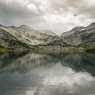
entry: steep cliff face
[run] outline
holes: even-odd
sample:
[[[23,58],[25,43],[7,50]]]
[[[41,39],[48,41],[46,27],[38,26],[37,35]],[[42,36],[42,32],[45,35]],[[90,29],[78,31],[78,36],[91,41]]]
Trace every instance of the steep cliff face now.
[[[61,37],[65,43],[66,42],[68,44],[72,45],[73,46],[92,46],[93,45],[94,47],[95,43],[95,23],[90,24],[89,26],[85,27],[77,27],[73,29],[70,31],[63,33]]]

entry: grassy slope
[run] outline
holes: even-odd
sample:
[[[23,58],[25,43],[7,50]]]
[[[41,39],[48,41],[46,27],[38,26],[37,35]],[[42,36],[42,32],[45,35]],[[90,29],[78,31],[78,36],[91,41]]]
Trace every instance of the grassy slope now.
[[[2,47],[0,47],[0,53],[5,53],[9,51],[10,50]]]

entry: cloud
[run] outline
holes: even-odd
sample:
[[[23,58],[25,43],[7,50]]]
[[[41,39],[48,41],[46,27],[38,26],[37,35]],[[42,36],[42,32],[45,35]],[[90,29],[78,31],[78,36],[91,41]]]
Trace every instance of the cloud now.
[[[0,22],[1,24],[10,25],[14,25],[27,24],[33,26],[34,28],[41,29],[50,29],[58,34],[59,34],[72,28],[76,26],[85,25],[87,25],[92,22],[95,21],[95,0],[89,0],[91,1],[83,0],[0,0]]]
[[[21,23],[19,22],[23,23],[22,22],[24,23],[24,20],[26,22],[30,21],[30,22],[35,19],[40,15],[39,12],[34,4],[31,3],[31,4],[26,0],[20,0],[22,1],[18,0],[15,1],[11,0],[1,0],[0,3],[0,18],[1,22],[5,23],[3,24],[8,24]]]
[[[95,19],[95,10],[94,12],[95,8],[95,0],[88,0],[90,1],[86,0],[59,0],[60,3],[58,3],[60,4],[55,6],[63,6],[61,8],[68,10],[69,12],[69,10],[75,12],[77,14],[81,14],[85,15],[89,17],[94,17]],[[64,8],[64,7],[65,7],[66,8]]]

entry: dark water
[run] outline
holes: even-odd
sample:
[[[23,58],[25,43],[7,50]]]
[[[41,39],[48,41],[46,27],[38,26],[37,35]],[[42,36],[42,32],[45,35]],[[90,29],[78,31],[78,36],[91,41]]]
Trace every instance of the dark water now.
[[[29,54],[14,54],[10,53],[12,54],[6,54],[0,55],[0,95],[95,95],[95,55],[89,54],[81,54],[83,55],[78,54],[64,55],[63,57],[57,56],[59,57],[55,56],[46,55],[27,53]]]

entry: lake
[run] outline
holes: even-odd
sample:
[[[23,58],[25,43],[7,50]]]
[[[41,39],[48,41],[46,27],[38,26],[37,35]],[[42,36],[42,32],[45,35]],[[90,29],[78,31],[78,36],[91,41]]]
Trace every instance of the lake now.
[[[21,53],[23,54],[16,53],[18,54],[12,53],[7,53],[5,54],[1,54],[0,57],[0,95],[95,95],[95,55],[93,54],[66,54],[62,56],[57,56],[41,54],[29,53]]]

